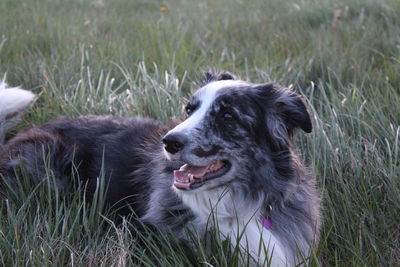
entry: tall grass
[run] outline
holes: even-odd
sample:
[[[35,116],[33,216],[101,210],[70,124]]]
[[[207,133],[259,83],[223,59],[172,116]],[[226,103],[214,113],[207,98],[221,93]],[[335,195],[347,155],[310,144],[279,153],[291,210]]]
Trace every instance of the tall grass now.
[[[0,73],[7,73],[7,81],[13,85],[21,85],[40,95],[39,99],[17,130],[63,116],[76,116],[84,114],[114,114],[123,116],[142,115],[166,121],[181,114],[183,104],[205,69],[225,69],[253,82],[275,81],[302,93],[308,101],[313,114],[314,132],[309,135],[298,134],[296,139],[306,161],[314,170],[324,197],[324,225],[321,241],[311,266],[400,266],[400,161],[399,157],[400,115],[400,2],[396,0],[303,1],[253,0],[195,1],[63,0],[37,0],[27,1],[1,0],[0,5]],[[133,227],[117,227],[101,213],[101,201],[87,205],[80,195],[54,196],[48,193],[48,183],[26,188],[3,202],[0,223],[0,264],[7,266],[60,266],[64,265],[79,266],[143,265],[148,266],[204,265],[229,266],[240,265],[237,253],[222,241],[215,240],[209,251],[196,239],[194,248],[176,244],[170,236],[134,233]]]

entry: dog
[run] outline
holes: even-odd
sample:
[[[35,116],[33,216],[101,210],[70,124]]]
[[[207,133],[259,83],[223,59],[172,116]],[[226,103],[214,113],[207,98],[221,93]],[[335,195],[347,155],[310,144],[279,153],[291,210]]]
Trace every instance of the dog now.
[[[61,192],[74,190],[71,179],[76,176],[85,187],[89,199],[98,185],[100,171],[107,183],[106,203],[122,216],[130,215],[133,210],[140,220],[162,230],[173,231],[176,236],[185,239],[187,233],[186,229],[190,229],[201,235],[210,228],[217,227],[222,239],[228,238],[233,245],[249,252],[258,264],[274,266],[296,266],[309,257],[313,247],[318,243],[322,220],[320,195],[312,172],[304,166],[293,144],[292,137],[295,130],[300,129],[307,133],[312,131],[311,119],[301,96],[290,90],[272,83],[256,84],[241,80],[228,72],[208,73],[185,108],[186,118],[179,122],[163,124],[155,120],[137,117],[125,118],[110,116],[88,116],[60,119],[19,133],[5,144],[0,153],[0,174],[9,185],[17,187],[15,170],[22,166],[32,179],[39,182],[46,177],[46,166],[43,160],[43,152],[52,160],[47,168],[51,168],[55,181],[54,191]],[[12,125],[8,121],[18,116],[35,99],[33,94],[18,88],[5,89],[4,81],[0,91],[0,101],[1,137]],[[78,175],[71,175],[73,169]]]

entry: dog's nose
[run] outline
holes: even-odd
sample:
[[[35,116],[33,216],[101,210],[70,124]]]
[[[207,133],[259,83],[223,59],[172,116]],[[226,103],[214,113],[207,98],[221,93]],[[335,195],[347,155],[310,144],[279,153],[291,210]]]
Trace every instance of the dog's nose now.
[[[178,152],[183,149],[185,143],[185,139],[186,139],[183,135],[176,133],[172,133],[165,135],[162,141],[163,141],[165,150],[170,153],[173,154],[177,153]]]

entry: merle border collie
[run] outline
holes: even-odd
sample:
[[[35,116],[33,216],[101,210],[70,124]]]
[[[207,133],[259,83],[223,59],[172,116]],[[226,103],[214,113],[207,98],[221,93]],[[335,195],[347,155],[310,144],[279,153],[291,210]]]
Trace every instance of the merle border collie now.
[[[186,118],[180,122],[173,122],[166,125],[154,120],[136,117],[124,118],[109,116],[87,116],[57,120],[19,133],[0,148],[0,173],[3,180],[10,184],[17,184],[15,170],[22,165],[31,178],[39,181],[46,176],[46,167],[43,161],[43,152],[51,159],[50,165],[57,184],[53,189],[58,191],[71,190],[72,166],[76,169],[80,181],[84,183],[89,198],[96,188],[99,174],[102,170],[107,183],[106,202],[122,215],[128,215],[133,210],[142,221],[162,230],[172,230],[178,237],[185,238],[185,228],[193,229],[200,234],[217,223],[221,238],[229,238],[234,246],[238,245],[247,251],[260,264],[268,263],[272,266],[293,266],[300,263],[310,255],[312,247],[318,242],[321,223],[320,195],[311,172],[303,166],[291,139],[294,131],[298,128],[308,133],[312,131],[310,116],[300,96],[288,89],[270,83],[256,84],[240,80],[230,73],[206,73],[206,78],[193,95],[186,107]],[[0,141],[4,140],[5,133],[34,99],[34,94],[19,88],[6,88],[4,81],[0,84]]]

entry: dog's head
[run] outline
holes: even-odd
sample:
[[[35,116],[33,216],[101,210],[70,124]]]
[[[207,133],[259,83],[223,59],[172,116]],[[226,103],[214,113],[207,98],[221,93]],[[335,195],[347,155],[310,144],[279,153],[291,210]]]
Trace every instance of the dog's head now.
[[[265,186],[266,181],[262,181],[253,175],[266,165],[272,176],[276,177],[279,170],[283,166],[274,166],[274,157],[290,149],[290,136],[295,128],[300,128],[306,132],[311,132],[312,128],[310,117],[300,96],[285,88],[278,87],[270,83],[266,84],[255,84],[236,79],[233,75],[226,73],[215,75],[207,73],[206,80],[192,97],[186,108],[187,118],[181,123],[167,133],[163,139],[165,156],[170,160],[181,161],[185,163],[180,169],[174,172],[174,187],[179,190],[188,191],[208,190],[240,182],[254,186]]]

